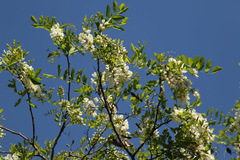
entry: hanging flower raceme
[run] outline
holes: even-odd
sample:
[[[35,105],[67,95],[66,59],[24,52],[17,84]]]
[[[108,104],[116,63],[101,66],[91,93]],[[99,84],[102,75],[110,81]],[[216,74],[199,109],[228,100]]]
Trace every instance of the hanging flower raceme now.
[[[173,111],[170,115],[170,116],[174,122],[179,123],[183,122],[182,123],[181,127],[182,131],[186,132],[186,137],[192,139],[195,143],[191,144],[191,150],[194,149],[194,151],[200,155],[201,159],[205,160],[210,159],[214,159],[213,155],[211,155],[210,151],[206,151],[206,146],[210,144],[214,141],[215,137],[213,133],[213,129],[209,129],[209,124],[206,118],[202,117],[201,113],[197,113],[195,109],[190,110],[179,108],[174,107]],[[182,153],[186,156],[187,155],[191,157],[187,149],[182,149]]]
[[[32,72],[30,71],[34,72],[34,70],[32,66],[30,66],[25,62],[23,62],[22,64],[21,62],[23,70],[19,73],[20,77],[20,79],[23,83],[26,89],[28,89],[36,98],[40,98],[44,96],[42,93],[40,85],[34,84],[30,78],[29,76],[29,72]]]
[[[105,76],[105,80],[110,83],[111,88],[116,92],[120,91],[123,86],[124,82],[128,82],[131,79],[132,73],[124,60],[127,55],[127,51],[124,46],[123,48],[122,42],[116,42],[116,40],[113,40],[105,35],[98,35],[96,38],[96,43],[102,50],[100,51],[104,52],[99,56],[106,65],[103,74]]]
[[[183,74],[186,73],[187,73],[185,66],[182,62],[173,58],[169,58],[168,60],[168,64],[161,70],[160,69],[161,74],[168,85],[172,90],[174,90],[181,105],[187,104],[188,105],[190,104],[189,99],[190,101],[189,92],[191,92],[195,97],[199,97],[200,96],[198,92],[197,91],[192,89],[191,86],[192,83],[190,79],[189,79]],[[193,69],[194,74],[197,78],[198,77],[197,73],[198,73],[196,69]]]
[[[82,112],[79,106],[78,107],[75,103],[73,104],[69,104],[71,103],[67,100],[62,99],[59,103],[59,105],[62,109],[67,111],[70,116],[71,120],[71,124],[84,124],[83,119],[82,117],[81,117],[83,113]]]
[[[55,24],[54,24],[51,29],[50,35],[53,40],[53,41],[57,42],[61,41],[64,37],[64,35],[63,31],[60,27],[59,23]]]
[[[92,115],[94,117],[98,116],[97,115],[98,106],[97,106],[93,103],[96,102],[94,103],[98,103],[98,98],[96,97],[92,99],[95,101],[93,102],[93,101],[88,98],[84,98],[83,103],[85,112],[87,113],[87,117],[90,117]]]
[[[81,44],[86,51],[89,52],[93,52],[95,49],[95,47],[93,43],[93,37],[91,33],[90,35],[91,31],[92,30],[82,29],[85,31],[82,33],[80,33],[78,38],[81,43]]]

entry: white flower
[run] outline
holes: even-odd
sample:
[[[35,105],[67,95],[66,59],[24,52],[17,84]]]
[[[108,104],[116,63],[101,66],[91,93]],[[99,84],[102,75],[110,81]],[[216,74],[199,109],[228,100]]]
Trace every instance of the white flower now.
[[[14,153],[12,156],[10,154],[6,154],[8,155],[3,158],[6,160],[19,160],[18,156]]]
[[[191,69],[193,70],[193,74],[196,78],[200,77],[196,74],[198,74],[198,72],[195,68]]]
[[[20,74],[21,79],[20,77],[20,79],[23,83],[26,89],[30,89],[28,90],[33,94],[34,94],[35,97],[39,98],[43,96],[42,91],[40,85],[34,84],[32,82],[28,75],[29,70],[30,71],[34,71],[33,67],[28,65],[26,62],[23,62],[22,64],[23,70]]]
[[[95,46],[93,44],[93,37],[91,33],[90,35],[91,30],[84,30],[84,32],[79,34],[79,37],[78,38],[81,43],[81,44],[87,52],[93,52],[95,50]]]
[[[98,106],[95,105],[93,101],[88,98],[84,98],[83,103],[83,105],[86,107],[84,109],[87,114],[88,118],[89,117],[92,115],[94,117],[98,116],[97,115],[97,112]],[[93,98],[96,104],[98,101],[98,99],[97,98]]]
[[[55,24],[54,24],[51,29],[50,35],[54,42],[55,41],[60,41],[64,38],[64,34],[62,29],[60,27],[59,23]]]

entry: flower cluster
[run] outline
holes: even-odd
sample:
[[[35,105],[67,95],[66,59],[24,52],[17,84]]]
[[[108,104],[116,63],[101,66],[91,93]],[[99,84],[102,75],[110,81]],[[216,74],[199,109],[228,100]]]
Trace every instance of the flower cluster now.
[[[125,56],[126,56],[127,52],[125,48],[120,42],[116,43],[116,40],[113,40],[105,35],[99,35],[96,37],[96,41],[99,46],[103,48],[111,48],[110,50],[106,50],[102,51],[105,52],[102,57],[103,62],[106,64],[104,73],[102,74],[105,76],[105,80],[110,83],[111,88],[116,92],[120,91],[123,86],[124,81],[127,82],[129,81],[132,75],[132,71],[129,70],[129,67],[124,60]]]
[[[141,128],[138,130],[143,134],[141,135],[146,136],[148,136],[143,138],[150,138],[148,137],[151,133],[154,125],[154,121],[152,119],[148,118],[144,118],[141,124]],[[159,133],[157,129],[156,129],[153,131],[152,138],[156,138],[159,137]]]
[[[113,115],[113,122],[118,133],[119,134],[124,136],[128,136],[129,132],[127,131],[129,128],[129,124],[127,119],[124,120],[123,117],[123,115],[115,115],[117,114]]]
[[[190,104],[189,99],[190,101],[189,95],[190,90],[192,92],[194,96],[198,97],[200,96],[198,92],[193,90],[190,85],[192,84],[191,80],[189,79],[185,76],[182,74],[187,73],[185,66],[182,62],[183,61],[177,61],[177,60],[173,58],[169,58],[168,60],[168,64],[166,65],[164,69],[160,70],[162,76],[167,83],[170,88],[176,90],[173,92],[177,93],[177,98],[178,98],[181,105],[187,104],[188,105]],[[196,69],[193,69],[194,74],[197,78],[198,77],[197,73],[198,73]]]
[[[70,116],[71,120],[71,124],[83,124],[83,118],[80,116],[82,116],[82,112],[79,107],[80,106],[77,106],[74,104],[71,105],[69,101],[68,100],[64,100],[64,99],[60,101],[59,104],[59,105],[62,109],[67,111]]]
[[[235,114],[234,120],[235,118],[235,120],[231,126],[234,126],[236,128],[236,132],[239,133],[240,133],[240,109],[239,107],[236,113]]]
[[[91,100],[88,98],[84,98],[83,103],[85,112],[87,113],[87,117],[90,117],[92,115],[94,117],[98,116],[97,115],[97,112],[98,106],[97,106],[93,103],[96,102],[94,103],[98,103],[98,98],[94,97],[96,98],[93,98],[94,102]]]
[[[99,30],[101,31],[105,30],[107,25],[109,25],[109,21],[105,22],[105,20],[104,18],[101,22],[101,24],[99,26]]]
[[[21,62],[23,70],[22,71],[20,74],[20,79],[23,83],[26,89],[27,89],[37,98],[39,98],[43,96],[40,85],[34,84],[33,83],[29,77],[29,71],[34,71],[34,69],[25,62],[23,62],[22,64]]]
[[[95,47],[93,43],[93,37],[91,33],[90,35],[91,31],[92,30],[87,30],[85,28],[83,33],[80,33],[78,38],[81,43],[81,44],[86,51],[89,52],[93,52],[95,49]]]
[[[6,134],[4,132],[3,134],[3,129],[0,128],[0,138],[4,138]]]
[[[191,150],[194,149],[194,151],[200,155],[201,159],[214,159],[213,155],[211,155],[210,151],[205,151],[205,149],[206,145],[211,144],[215,137],[213,133],[213,129],[210,129],[209,126],[207,119],[202,117],[202,116],[199,112],[198,114],[194,108],[192,111],[190,110],[180,108],[174,108],[172,114],[171,112],[170,116],[174,122],[178,123],[182,122],[182,124],[181,128],[186,134],[187,138],[193,139],[192,140],[197,143],[195,143],[191,144]],[[184,150],[183,154],[188,155],[188,151]]]
[[[63,31],[60,27],[59,23],[55,24],[54,24],[51,29],[50,35],[53,40],[53,41],[57,42],[61,41],[64,37],[64,35]]]
[[[15,153],[12,155],[9,154],[3,158],[6,160],[19,160],[19,158]]]

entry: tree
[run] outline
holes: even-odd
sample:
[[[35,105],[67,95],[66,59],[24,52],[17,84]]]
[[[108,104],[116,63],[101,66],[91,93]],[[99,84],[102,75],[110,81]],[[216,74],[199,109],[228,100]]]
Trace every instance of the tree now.
[[[21,137],[24,141],[11,146],[10,153],[4,159],[31,159],[36,156],[45,159],[214,159],[217,155],[217,149],[213,143],[217,143],[227,145],[227,152],[236,156],[231,150],[236,149],[239,153],[239,102],[232,111],[237,111],[235,116],[219,114],[217,109],[214,114],[213,108],[205,115],[196,112],[195,108],[201,105],[200,96],[197,89],[191,87],[191,81],[187,76],[193,76],[198,77],[198,71],[213,74],[223,69],[219,66],[211,67],[211,60],[206,61],[204,57],[197,56],[193,58],[182,55],[177,57],[164,53],[154,53],[155,59],[148,59],[144,49],[146,43],[131,46],[132,56],[128,56],[128,53],[123,45],[123,41],[109,38],[104,32],[111,28],[123,31],[122,25],[126,24],[128,18],[123,15],[128,9],[123,2],[119,7],[115,0],[111,8],[109,4],[104,15],[99,12],[89,18],[85,17],[82,26],[83,32],[79,34],[74,33],[74,24],[62,24],[54,18],[40,16],[37,20],[34,16],[30,17],[34,23],[32,27],[48,30],[57,50],[47,54],[53,64],[56,57],[65,57],[67,64],[65,69],[62,65],[57,65],[57,71],[56,75],[46,74],[40,76],[41,68],[34,70],[31,65],[32,61],[25,60],[29,53],[22,49],[19,42],[14,41],[12,47],[8,44],[8,51],[4,51],[1,61],[0,71],[8,71],[13,78],[8,85],[20,97],[14,105],[19,106],[22,100],[27,101],[32,124],[32,137],[27,137],[19,132],[11,130],[6,126],[0,125],[2,138],[7,133]],[[45,141],[45,146],[40,146],[36,133],[33,109],[37,109],[38,102],[51,104],[52,108],[47,114],[55,116],[55,120],[59,126],[59,131],[54,139]],[[66,129],[73,125],[86,129],[86,134],[82,135],[80,144],[73,149],[74,140],[62,151],[56,151],[56,147]],[[78,54],[91,54],[97,66],[90,80],[85,69],[72,66],[71,59]],[[52,87],[48,89],[44,83],[45,78],[58,79],[62,80],[67,84],[66,88],[59,86],[56,93]],[[213,128],[216,124],[225,127],[218,135],[213,135]],[[165,88],[171,91],[172,96],[165,95]],[[146,82],[141,78],[143,74],[149,77]],[[132,70],[128,66],[136,67]]]

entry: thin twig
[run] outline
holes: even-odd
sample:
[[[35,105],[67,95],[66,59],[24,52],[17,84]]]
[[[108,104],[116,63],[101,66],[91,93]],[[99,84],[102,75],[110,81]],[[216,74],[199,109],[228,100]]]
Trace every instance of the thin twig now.
[[[33,134],[32,140],[33,138],[33,144],[35,140],[35,124],[34,117],[32,109],[32,107],[29,103],[29,110],[31,115],[32,123],[32,128],[33,132],[32,130]],[[30,99],[30,95],[28,91],[28,99]]]

